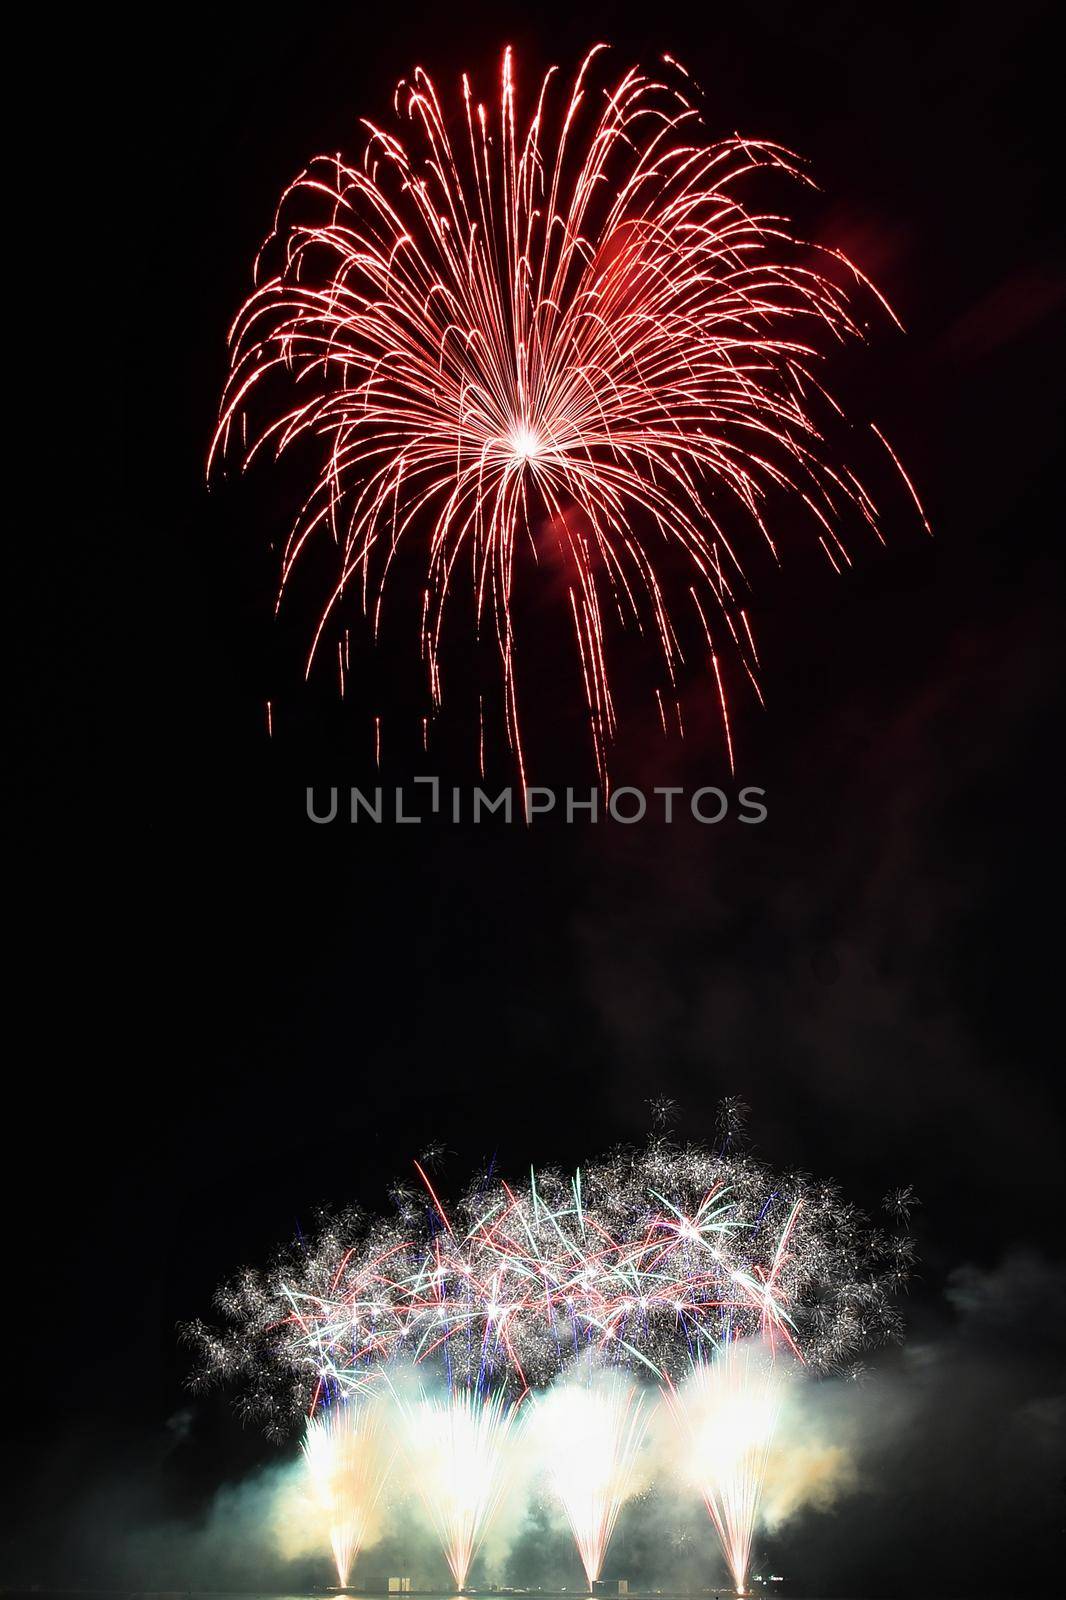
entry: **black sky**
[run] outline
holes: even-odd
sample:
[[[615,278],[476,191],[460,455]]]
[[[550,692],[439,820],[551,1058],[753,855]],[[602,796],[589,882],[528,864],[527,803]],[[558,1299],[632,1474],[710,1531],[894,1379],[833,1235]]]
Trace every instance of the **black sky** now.
[[[1062,1522],[1044,1457],[1026,1494],[988,1525],[989,1437],[1055,1390],[1045,1305],[1062,1311],[1060,1060],[1061,457],[1055,411],[1062,385],[1058,100],[1048,7],[733,4],[727,7],[301,6],[109,10],[66,31],[32,62],[52,112],[32,131],[34,203],[47,215],[20,267],[49,286],[19,303],[50,341],[34,512],[15,541],[19,760],[9,847],[15,953],[8,1105],[11,1544],[0,1582],[135,1582],[118,1527],[102,1536],[90,1496],[108,1486],[114,1521],[180,1523],[271,1451],[230,1419],[224,1399],[189,1402],[176,1322],[207,1313],[219,1277],[266,1252],[320,1201],[375,1203],[429,1140],[447,1147],[446,1186],[485,1158],[568,1162],[647,1129],[649,1097],[676,1096],[693,1136],[710,1135],[720,1095],[748,1100],[754,1145],[767,1159],[834,1175],[867,1207],[896,1185],[916,1186],[922,1267],[910,1299],[916,1345],[966,1370],[958,1414],[918,1409],[918,1457],[885,1443],[886,1505],[852,1542],[845,1513],[784,1551],[817,1581],[888,1593],[1012,1593],[1054,1571]],[[202,468],[224,366],[224,335],[282,184],[316,151],[357,147],[356,116],[386,113],[392,82],[417,59],[445,83],[463,66],[491,78],[500,45],[515,43],[529,79],[602,37],[626,60],[674,52],[704,85],[712,130],[759,132],[807,155],[823,191],[802,214],[813,235],[842,243],[890,295],[908,334],[884,328],[846,382],[906,456],[936,528],[930,542],[900,500],[887,540],[839,581],[799,551],[754,597],[769,705],[740,715],[738,777],[769,791],[765,827],[311,828],[302,811],[306,783],[374,782],[363,724],[321,683],[295,689],[301,622],[272,623],[274,569],[265,534],[291,511],[291,477],[206,495]],[[721,753],[705,743],[666,753],[640,725],[620,754],[626,776],[694,784],[722,778]],[[591,783],[576,722],[560,710],[551,775]],[[924,1470],[936,1510],[910,1516],[906,1548],[890,1525]],[[373,687],[394,710],[405,694],[379,664]],[[921,1440],[960,1428],[950,1463]],[[285,708],[272,742],[263,729],[266,698]],[[410,774],[403,751],[385,759],[388,782]]]

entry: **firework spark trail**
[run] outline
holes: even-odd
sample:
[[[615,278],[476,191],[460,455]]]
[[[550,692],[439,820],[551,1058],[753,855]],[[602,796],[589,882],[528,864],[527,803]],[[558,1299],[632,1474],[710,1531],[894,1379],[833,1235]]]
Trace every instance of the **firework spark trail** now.
[[[704,657],[733,762],[721,651],[733,651],[759,695],[757,654],[742,600],[741,544],[752,534],[777,557],[769,524],[777,498],[788,497],[835,569],[848,559],[838,526],[848,516],[881,538],[875,501],[829,441],[844,412],[813,372],[827,350],[864,333],[851,293],[883,297],[840,251],[800,243],[780,215],[750,205],[748,193],[761,172],[809,183],[797,156],[766,140],[706,141],[687,77],[666,58],[665,81],[631,68],[609,91],[595,87],[600,45],[584,59],[566,99],[548,73],[526,124],[519,123],[512,51],[505,52],[495,113],[462,81],[462,114],[454,129],[431,80],[420,68],[397,89],[393,127],[364,123],[368,141],[361,166],[333,156],[316,160],[286,191],[256,265],[256,285],[230,331],[230,366],[208,468],[230,450],[245,460],[310,442],[318,473],[283,553],[281,593],[310,545],[324,539],[335,547],[336,576],[311,643],[308,671],[340,606],[353,591],[379,637],[384,600],[402,547],[418,544],[423,580],[421,643],[434,710],[441,705],[444,619],[460,573],[469,576],[478,626],[496,640],[506,729],[525,782],[517,677],[516,595],[548,556],[563,575],[594,752],[603,778],[617,721],[610,669],[616,627],[631,626],[654,644],[657,701],[679,707],[679,673],[687,649]]]
[[[370,1530],[371,1521],[391,1466],[392,1452],[388,1445],[381,1406],[375,1402],[342,1402],[308,1420],[302,1447],[314,1497],[327,1520],[339,1587],[347,1588],[353,1563]]]
[[[509,1461],[507,1446],[517,1412],[500,1391],[486,1398],[468,1389],[460,1389],[443,1398],[424,1394],[414,1403],[399,1400],[405,1435],[405,1446],[415,1482],[437,1532],[457,1589],[463,1590],[470,1568],[505,1491]]]
[[[748,1565],[765,1476],[768,1455],[783,1401],[784,1380],[771,1350],[726,1339],[712,1358],[695,1360],[688,1378],[679,1386],[663,1390],[676,1421],[682,1455],[689,1480],[699,1489],[714,1525],[738,1595],[746,1593]]]
[[[868,1346],[892,1336],[900,1324],[891,1297],[907,1278],[911,1247],[899,1210],[892,1228],[876,1228],[828,1186],[799,1174],[776,1174],[740,1150],[681,1145],[657,1137],[640,1150],[625,1149],[590,1164],[569,1180],[554,1170],[534,1172],[520,1185],[485,1176],[449,1212],[427,1184],[396,1191],[394,1216],[383,1220],[350,1213],[326,1221],[264,1271],[246,1271],[218,1296],[227,1326],[221,1332],[196,1323],[189,1331],[201,1351],[201,1377],[244,1382],[243,1407],[280,1436],[307,1408],[372,1389],[397,1365],[414,1361],[456,1388],[521,1397],[584,1357],[652,1379],[680,1382],[694,1359],[711,1354],[724,1338],[762,1338],[819,1371],[838,1369]]]
[[[637,1457],[646,1432],[648,1419],[643,1396],[629,1379],[616,1372],[597,1373],[553,1385],[536,1405],[531,1424],[532,1447],[545,1464],[550,1488],[565,1512],[586,1573],[590,1594],[599,1578],[604,1558],[621,1508],[633,1491]]]

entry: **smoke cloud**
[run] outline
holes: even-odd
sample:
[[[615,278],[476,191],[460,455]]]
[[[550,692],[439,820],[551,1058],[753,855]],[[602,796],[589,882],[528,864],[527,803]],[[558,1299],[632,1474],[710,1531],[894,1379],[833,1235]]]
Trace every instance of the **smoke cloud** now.
[[[938,1307],[917,1314],[906,1345],[883,1353],[861,1380],[813,1379],[793,1373],[770,1456],[751,1570],[784,1573],[792,1593],[814,1595],[958,1595],[994,1587],[1004,1596],[1020,1594],[1061,1533],[1066,1395],[1053,1343],[1066,1308],[1066,1270],[1027,1251],[1017,1251],[988,1268],[965,1263],[949,1273]],[[122,1483],[86,1483],[79,1500],[48,1526],[28,1523],[8,1546],[7,1581],[149,1590],[260,1589],[295,1592],[332,1581],[328,1538],[297,1450],[218,1489],[206,1505],[173,1511],[173,1473],[206,1422],[201,1408],[163,1424],[138,1473]],[[702,1589],[726,1579],[708,1515],[692,1486],[683,1482],[678,1453],[660,1412],[646,1437],[603,1569],[606,1580],[626,1577],[634,1588]],[[525,1457],[471,1572],[471,1581],[573,1590],[582,1586],[582,1568],[565,1516],[531,1459]],[[413,1486],[395,1483],[353,1571],[356,1585],[381,1589],[391,1575],[409,1574],[415,1587],[448,1588],[448,1574],[437,1539]]]

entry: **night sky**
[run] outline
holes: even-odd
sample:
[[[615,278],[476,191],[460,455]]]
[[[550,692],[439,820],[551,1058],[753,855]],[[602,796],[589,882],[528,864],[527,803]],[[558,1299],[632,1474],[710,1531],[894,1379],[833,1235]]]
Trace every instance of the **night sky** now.
[[[49,285],[31,318],[52,341],[34,514],[14,531],[18,761],[8,851],[15,947],[7,1098],[8,1494],[2,1584],[178,1588],[203,1579],[201,1536],[215,1497],[277,1454],[232,1416],[227,1395],[190,1396],[178,1322],[209,1314],[217,1281],[291,1235],[323,1202],[375,1205],[429,1142],[443,1145],[446,1192],[484,1161],[570,1163],[648,1130],[653,1097],[674,1097],[687,1135],[710,1138],[721,1096],[743,1097],[757,1154],[836,1178],[862,1207],[913,1183],[920,1262],[907,1302],[908,1346],[873,1361],[865,1483],[829,1517],[806,1519],[773,1547],[800,1594],[1022,1594],[1062,1566],[1062,1128],[1054,1109],[1061,1058],[1061,456],[1060,98],[1048,7],[737,3],[727,6],[222,6],[98,14],[49,47],[34,189],[50,220],[20,260]],[[224,336],[282,186],[319,150],[360,151],[356,117],[387,114],[393,82],[417,60],[446,86],[466,67],[490,85],[502,44],[515,44],[526,86],[602,37],[625,62],[675,53],[704,86],[709,127],[775,138],[809,158],[821,192],[795,201],[803,229],[850,252],[902,315],[836,372],[856,410],[883,425],[922,490],[933,540],[901,495],[841,579],[798,537],[752,597],[768,708],[736,698],[737,780],[767,789],[766,825],[312,827],[304,815],[305,785],[396,783],[427,767],[401,731],[418,723],[417,663],[367,658],[364,682],[342,707],[328,674],[301,684],[308,608],[273,621],[274,538],[296,511],[298,468],[206,491],[202,472],[225,366]],[[620,781],[697,785],[729,776],[698,679],[688,684],[698,736],[678,747],[637,714],[616,754]],[[582,721],[547,644],[538,707],[542,782],[594,783]],[[459,716],[428,770],[472,780],[471,727]],[[225,1571],[226,1582],[276,1583],[252,1544]],[[385,716],[384,774],[375,776],[369,727],[375,709]]]

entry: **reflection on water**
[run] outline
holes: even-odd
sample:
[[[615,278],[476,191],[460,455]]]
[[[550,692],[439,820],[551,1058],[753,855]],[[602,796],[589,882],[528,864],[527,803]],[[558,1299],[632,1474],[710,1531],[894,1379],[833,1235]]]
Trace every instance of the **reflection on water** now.
[[[109,1591],[87,1589],[75,1590],[51,1590],[40,1588],[29,1591],[10,1589],[0,1590],[5,1600],[24,1593],[34,1600],[324,1600],[328,1597],[340,1600],[397,1600],[397,1595],[382,1589],[362,1589],[354,1587],[343,1590],[331,1587],[289,1593],[263,1590],[233,1591],[174,1590]],[[406,1592],[419,1600],[521,1600],[591,1600],[588,1591],[578,1588],[560,1590],[508,1589],[468,1589],[460,1594],[450,1590],[411,1590]],[[728,1588],[708,1588],[694,1591],[630,1590],[628,1600],[737,1600],[736,1592]],[[759,1583],[748,1590],[743,1600],[758,1600],[765,1595],[781,1595],[784,1600],[820,1600],[779,1583]],[[908,1600],[941,1600],[940,1594],[924,1593],[916,1588],[908,1594]],[[613,1594],[597,1588],[595,1600],[614,1600]],[[968,1600],[987,1600],[976,1596]]]
[[[0,1589],[3,1600],[14,1600],[24,1594],[28,1600],[327,1600],[345,1600],[400,1600],[395,1591],[391,1596],[385,1589],[321,1588],[290,1592],[262,1590],[229,1591],[179,1590],[141,1590],[47,1589],[42,1587],[29,1590],[10,1588]],[[517,1600],[590,1600],[587,1590],[576,1587],[569,1590],[527,1589],[469,1589],[459,1595],[453,1590],[411,1590],[406,1592],[416,1600]],[[735,1590],[707,1588],[696,1591],[629,1590],[628,1600],[737,1600]],[[819,1600],[797,1588],[793,1589],[782,1583],[753,1584],[744,1600],[760,1600],[761,1596],[780,1595],[785,1600]],[[907,1600],[942,1600],[941,1594],[914,1588],[908,1593]],[[595,1600],[616,1600],[612,1592],[597,1588]],[[987,1596],[970,1596],[967,1600],[987,1600]]]

